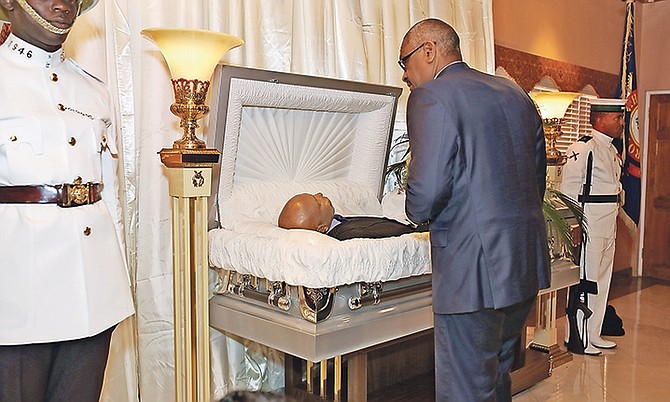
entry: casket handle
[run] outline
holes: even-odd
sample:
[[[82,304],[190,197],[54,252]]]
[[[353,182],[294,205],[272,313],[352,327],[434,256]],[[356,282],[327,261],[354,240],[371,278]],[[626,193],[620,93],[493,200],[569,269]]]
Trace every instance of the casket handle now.
[[[278,308],[284,311],[288,311],[291,305],[290,296],[285,282],[272,282],[272,291],[264,291],[258,290],[252,282],[256,282],[252,276],[244,274],[246,275],[242,275],[242,281],[238,283],[234,283],[231,278],[228,287],[228,291],[233,294],[260,302],[264,302],[271,306]]]
[[[348,303],[350,310],[356,310],[362,307],[382,303],[382,293],[383,295],[383,301],[390,301],[413,294],[423,292],[431,289],[431,283],[429,282],[416,284],[400,288],[384,291],[381,282],[367,283],[364,282],[359,284],[359,296],[353,296],[349,298]]]

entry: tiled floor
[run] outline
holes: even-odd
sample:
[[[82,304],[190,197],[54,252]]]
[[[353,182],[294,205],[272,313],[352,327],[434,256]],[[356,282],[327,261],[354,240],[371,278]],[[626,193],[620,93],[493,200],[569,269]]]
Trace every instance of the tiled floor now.
[[[573,360],[554,369],[552,375],[529,389],[514,396],[513,402],[559,401],[572,402],[592,401],[621,402],[661,402],[670,401],[670,282],[644,278],[632,278],[629,272],[616,272],[613,278],[610,293],[610,301],[623,321],[626,334],[621,337],[610,337],[619,344],[615,349],[606,351],[600,356],[573,355]],[[423,375],[416,378],[410,387],[403,383],[367,396],[370,402],[434,402],[434,387],[432,375]],[[557,324],[559,340],[563,341],[565,317],[560,317]]]
[[[565,364],[554,369],[552,376],[514,397],[514,402],[557,401],[640,401],[649,402],[670,400],[670,283],[629,278],[628,284],[624,282],[623,287],[611,289],[610,304],[614,306],[624,323],[625,336],[608,338],[617,342],[618,347],[599,356],[573,355],[573,361]],[[558,321],[559,339],[563,340],[564,316]]]

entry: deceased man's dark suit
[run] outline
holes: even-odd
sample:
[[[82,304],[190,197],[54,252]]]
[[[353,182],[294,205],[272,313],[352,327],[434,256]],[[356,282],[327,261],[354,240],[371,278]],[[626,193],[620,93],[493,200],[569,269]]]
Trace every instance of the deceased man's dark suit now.
[[[400,236],[407,233],[427,231],[427,228],[420,226],[416,228],[388,218],[372,216],[363,216],[345,217],[335,214],[334,219],[340,223],[329,230],[326,234],[339,240],[343,240],[355,238],[380,238]]]
[[[415,88],[408,99],[407,119],[412,157],[409,168],[406,208],[407,216],[415,223],[430,221],[430,236],[432,252],[433,308],[435,314],[452,315],[490,309],[502,309],[530,299],[537,295],[538,289],[549,287],[550,267],[544,217],[541,208],[545,186],[546,165],[545,144],[541,121],[529,96],[518,86],[508,79],[485,74],[470,68],[462,61],[447,67],[438,77]],[[473,356],[460,356],[464,363]],[[475,332],[474,328],[465,335]]]

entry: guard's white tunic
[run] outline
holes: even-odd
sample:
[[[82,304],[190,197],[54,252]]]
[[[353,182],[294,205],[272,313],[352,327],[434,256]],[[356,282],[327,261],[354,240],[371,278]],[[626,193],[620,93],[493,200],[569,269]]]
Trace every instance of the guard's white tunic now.
[[[62,209],[54,204],[0,204],[0,345],[38,343],[76,339],[96,335],[134,313],[127,269],[121,245],[121,214],[119,206],[115,134],[111,126],[113,108],[106,87],[70,60],[65,59],[61,50],[49,54],[11,34],[0,48],[0,186],[71,183],[79,176],[86,182],[104,182],[102,201],[89,205]]]
[[[619,203],[585,203],[584,208],[588,238],[582,262],[588,280],[598,282],[598,294],[588,296],[588,306],[594,313],[588,321],[589,339],[599,337],[603,322],[611,280],[615,248],[616,225]],[[622,162],[612,142],[612,138],[596,130],[592,130],[592,139],[586,142],[578,141],[572,144],[567,151],[567,161],[563,168],[561,187],[561,191],[576,200],[584,191],[583,186],[586,179],[588,154],[593,153],[593,162],[590,195],[609,195],[620,194],[622,189],[620,178]]]
[[[611,195],[621,193],[622,188],[620,178],[622,162],[612,142],[612,138],[596,130],[592,130],[592,139],[586,142],[577,141],[570,146],[567,151],[567,161],[563,168],[561,183],[561,191],[577,201],[578,195],[583,193],[582,187],[585,181],[587,161],[589,152],[593,152],[593,165],[590,195]],[[590,236],[614,238],[616,234],[616,217],[620,206],[616,203],[587,203],[583,211],[587,217],[587,229]]]

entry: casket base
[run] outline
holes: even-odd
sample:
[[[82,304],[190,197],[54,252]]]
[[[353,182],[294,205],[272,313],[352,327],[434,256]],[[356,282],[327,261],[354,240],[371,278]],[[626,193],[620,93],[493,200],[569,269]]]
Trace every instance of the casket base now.
[[[342,356],[342,386],[339,390],[336,383],[336,364],[330,360],[318,363],[316,369],[308,369],[309,363],[290,355],[285,355],[285,377],[287,394],[305,394],[304,400],[311,401],[307,395],[320,395],[321,400],[336,401],[369,401],[377,395],[385,402],[398,391],[388,392],[401,384],[411,390],[415,390],[416,385],[411,382],[415,380],[426,382],[427,378],[433,391],[432,380],[434,376],[433,365],[433,331],[429,330]],[[391,400],[431,400],[434,391],[427,393],[428,399],[416,399],[416,394],[411,398]],[[320,378],[323,373],[320,364],[325,364],[325,381]]]
[[[311,362],[317,362],[350,353],[429,329],[433,327],[433,317],[430,290],[405,297],[402,302],[384,303],[347,314],[335,315],[320,323],[313,323],[279,310],[253,304],[230,295],[214,295],[210,302],[210,325],[215,328],[265,345]]]
[[[285,356],[285,377],[286,385],[284,392],[299,401],[335,401],[380,402],[433,401],[435,394],[433,356],[433,330],[420,333],[343,356],[343,373],[341,394],[337,397],[334,390],[334,364],[328,361],[326,378],[323,382],[316,376],[311,377],[311,384],[306,379],[310,377],[306,361],[290,355]],[[512,394],[518,394],[551,375],[551,354],[527,348],[523,353],[518,353],[518,357],[523,358],[523,363],[511,373],[512,383]],[[311,372],[318,374],[322,371],[318,366]],[[326,387],[321,389],[322,382]]]

